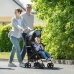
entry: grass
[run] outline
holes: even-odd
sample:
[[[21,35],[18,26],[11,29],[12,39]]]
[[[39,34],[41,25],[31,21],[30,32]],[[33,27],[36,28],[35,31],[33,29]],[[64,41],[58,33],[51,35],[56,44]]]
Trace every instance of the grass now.
[[[0,52],[0,58],[9,58],[10,54],[10,52]],[[16,58],[16,55],[15,56]]]
[[[0,58],[2,58],[6,59],[10,57],[10,52],[0,52]],[[15,58],[17,58],[16,53],[14,57]],[[24,57],[27,58],[27,57],[28,56]]]

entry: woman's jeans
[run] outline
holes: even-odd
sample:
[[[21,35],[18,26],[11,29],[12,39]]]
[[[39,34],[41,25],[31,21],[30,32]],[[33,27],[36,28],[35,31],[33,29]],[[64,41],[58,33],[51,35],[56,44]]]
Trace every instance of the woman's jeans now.
[[[24,58],[27,50],[26,45],[26,36],[27,34],[26,33],[22,33],[23,45],[22,52],[21,50],[21,55],[22,61]]]
[[[39,55],[40,54],[46,59],[47,59],[51,56],[50,55],[48,52],[44,51],[39,51]]]
[[[19,62],[23,62],[22,61],[20,53],[20,47],[19,43],[20,39],[12,36],[11,35],[10,40],[12,43],[13,44],[10,56],[9,62],[12,62],[14,57],[15,51],[17,55],[17,57]]]

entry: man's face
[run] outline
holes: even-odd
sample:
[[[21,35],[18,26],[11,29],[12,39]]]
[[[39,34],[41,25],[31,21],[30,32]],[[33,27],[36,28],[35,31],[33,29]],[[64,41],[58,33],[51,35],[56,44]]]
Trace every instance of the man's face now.
[[[29,12],[31,12],[31,5],[27,5],[26,7],[26,11]]]

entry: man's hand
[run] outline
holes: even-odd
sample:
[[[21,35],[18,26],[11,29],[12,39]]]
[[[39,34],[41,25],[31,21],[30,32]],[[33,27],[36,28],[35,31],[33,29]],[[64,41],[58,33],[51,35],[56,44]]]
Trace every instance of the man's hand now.
[[[27,29],[25,29],[27,28],[23,29],[23,32],[26,32]]]

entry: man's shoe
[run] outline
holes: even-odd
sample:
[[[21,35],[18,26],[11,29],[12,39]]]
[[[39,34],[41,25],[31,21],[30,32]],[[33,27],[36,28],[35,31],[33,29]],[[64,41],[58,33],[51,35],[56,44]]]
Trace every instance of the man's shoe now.
[[[23,68],[25,67],[25,62],[24,64],[23,62],[18,65]]]

